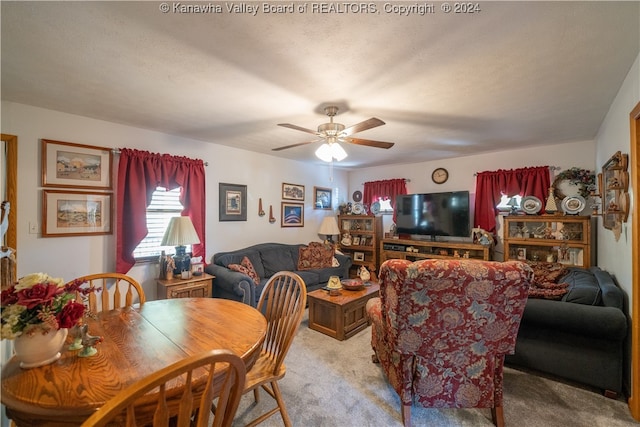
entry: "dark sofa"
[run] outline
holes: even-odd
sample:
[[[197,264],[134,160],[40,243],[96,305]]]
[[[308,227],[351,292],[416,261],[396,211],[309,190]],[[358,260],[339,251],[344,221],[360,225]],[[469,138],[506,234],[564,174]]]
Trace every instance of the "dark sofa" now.
[[[606,396],[615,397],[623,390],[623,379],[627,372],[625,365],[625,342],[628,331],[628,319],[625,313],[625,294],[616,284],[610,274],[594,266],[588,270],[579,268],[568,268],[568,274],[558,280],[558,283],[569,283],[568,292],[559,300],[539,299],[529,298],[526,305],[518,334],[515,354],[506,357],[506,364],[529,368],[588,385],[603,390]]]
[[[256,307],[263,287],[271,276],[280,271],[292,271],[299,275],[304,281],[308,292],[325,286],[330,276],[338,276],[342,278],[347,278],[352,261],[350,257],[340,254],[334,254],[340,266],[298,270],[298,265],[300,248],[307,246],[302,244],[263,243],[234,251],[216,253],[212,258],[211,263],[205,268],[206,272],[215,276],[213,287],[213,297],[235,300]],[[256,285],[250,277],[243,273],[231,270],[227,266],[231,264],[240,264],[245,256],[250,260],[260,280],[260,284]]]

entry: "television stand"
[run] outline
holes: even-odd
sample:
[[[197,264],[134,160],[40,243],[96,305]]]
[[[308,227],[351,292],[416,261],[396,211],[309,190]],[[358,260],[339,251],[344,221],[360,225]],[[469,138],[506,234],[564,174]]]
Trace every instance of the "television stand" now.
[[[473,243],[449,242],[406,239],[382,239],[380,243],[380,261],[381,263],[388,259],[403,259],[414,261],[425,259],[446,259],[465,258],[489,261],[493,259],[493,254],[492,247]]]

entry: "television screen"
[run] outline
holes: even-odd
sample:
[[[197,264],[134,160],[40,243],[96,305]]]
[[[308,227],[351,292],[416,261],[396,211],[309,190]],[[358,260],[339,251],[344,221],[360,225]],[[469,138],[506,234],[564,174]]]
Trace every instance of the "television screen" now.
[[[437,236],[462,237],[470,237],[470,223],[469,191],[460,191],[458,192],[450,192],[406,195],[400,196],[396,199],[396,222],[398,234],[427,235],[433,239]]]

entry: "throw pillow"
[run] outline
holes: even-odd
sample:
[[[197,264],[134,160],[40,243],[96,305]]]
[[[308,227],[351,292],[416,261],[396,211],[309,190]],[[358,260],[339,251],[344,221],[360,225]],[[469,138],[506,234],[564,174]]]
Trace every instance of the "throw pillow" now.
[[[311,242],[308,246],[299,248],[299,257],[297,266],[298,270],[305,270],[332,267],[333,261],[333,250],[322,243],[316,242]]]
[[[568,291],[569,283],[557,283],[559,279],[567,274],[568,270],[564,265],[557,263],[536,262],[528,261],[534,273],[528,295],[531,298],[540,298],[556,300],[560,300]]]
[[[250,277],[256,285],[260,285],[260,280],[250,260],[246,256],[242,259],[241,264],[230,264],[227,266],[230,270],[242,273]]]

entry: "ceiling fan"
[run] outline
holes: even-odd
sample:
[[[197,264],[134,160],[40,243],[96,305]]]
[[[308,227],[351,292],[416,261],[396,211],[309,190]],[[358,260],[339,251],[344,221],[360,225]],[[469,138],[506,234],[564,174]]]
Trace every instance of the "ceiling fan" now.
[[[377,127],[385,124],[385,122],[377,118],[371,118],[346,128],[343,124],[334,122],[333,117],[338,113],[338,106],[328,106],[324,108],[325,114],[330,117],[330,122],[319,125],[317,131],[310,129],[287,123],[281,123],[277,125],[315,135],[321,139],[314,140],[272,149],[278,151],[308,144],[324,140],[325,142],[316,152],[317,156],[326,161],[331,161],[335,158],[339,161],[346,157],[346,153],[337,142],[346,142],[354,144],[387,149],[392,147],[394,143],[385,142],[351,137],[355,133]]]

